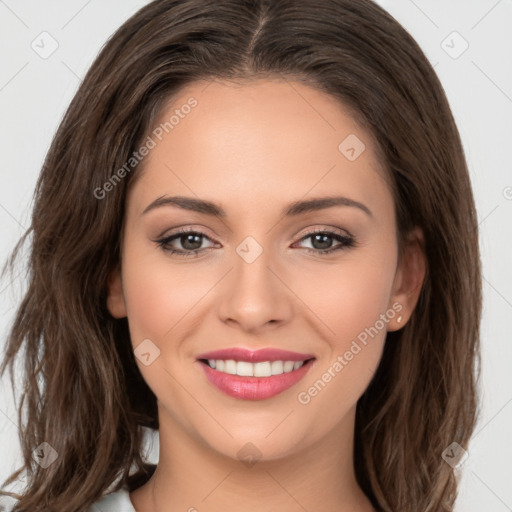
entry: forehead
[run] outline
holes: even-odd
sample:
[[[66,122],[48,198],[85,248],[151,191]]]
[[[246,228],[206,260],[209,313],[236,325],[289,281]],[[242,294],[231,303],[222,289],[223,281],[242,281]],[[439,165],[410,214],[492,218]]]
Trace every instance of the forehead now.
[[[140,212],[155,194],[182,194],[214,199],[218,202],[236,203],[247,208],[253,203],[256,208],[283,202],[286,198],[295,200],[308,195],[317,196],[339,192],[354,195],[354,199],[374,203],[389,198],[390,192],[373,137],[358,124],[345,106],[331,96],[298,82],[264,79],[249,82],[205,81],[190,83],[167,102],[150,133],[156,144],[144,159],[133,191],[133,201]]]

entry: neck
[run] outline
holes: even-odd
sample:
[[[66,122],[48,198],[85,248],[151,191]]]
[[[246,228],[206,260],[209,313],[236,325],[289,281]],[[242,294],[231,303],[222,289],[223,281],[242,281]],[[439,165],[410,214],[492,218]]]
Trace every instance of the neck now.
[[[205,512],[222,510],[226,512],[273,510],[292,512],[316,510],[320,504],[323,512],[375,512],[370,503],[357,484],[353,466],[353,438],[355,419],[355,409],[346,415],[343,422],[327,435],[315,443],[303,448],[298,447],[294,453],[274,460],[259,459],[256,448],[246,447],[249,458],[242,461],[237,458],[236,454],[232,457],[225,456],[207,446],[171,418],[159,405],[160,429],[159,434],[160,450],[158,467],[149,481],[130,495],[137,512],[174,512],[178,510],[193,512]],[[254,450],[254,457],[249,457]]]

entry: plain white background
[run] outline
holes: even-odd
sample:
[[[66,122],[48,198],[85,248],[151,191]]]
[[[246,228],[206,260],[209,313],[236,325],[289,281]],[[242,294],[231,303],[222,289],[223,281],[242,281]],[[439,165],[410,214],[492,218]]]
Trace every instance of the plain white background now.
[[[512,511],[511,433],[512,429],[512,347],[509,323],[512,312],[512,228],[512,23],[512,0],[379,0],[379,4],[389,11],[418,41],[443,83],[462,137],[470,170],[479,218],[484,281],[484,308],[482,324],[482,346],[483,374],[481,384],[482,414],[464,462],[457,512]],[[0,260],[2,264],[18,238],[29,225],[32,194],[43,159],[62,116],[86,71],[109,36],[130,16],[148,2],[140,0],[59,0],[0,0],[0,227]],[[19,448],[16,410],[7,376],[1,382],[0,405],[0,478],[2,482],[19,464]],[[23,273],[16,279],[4,278],[0,284],[0,341],[3,345],[24,285]],[[155,461],[159,441],[148,445],[148,457]],[[43,55],[53,49],[52,45],[58,45],[51,55]]]

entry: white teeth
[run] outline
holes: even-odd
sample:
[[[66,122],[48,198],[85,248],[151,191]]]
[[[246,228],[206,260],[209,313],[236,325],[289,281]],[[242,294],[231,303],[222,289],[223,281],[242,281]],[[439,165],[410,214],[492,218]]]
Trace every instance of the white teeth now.
[[[294,369],[294,362],[292,361],[286,361],[285,363],[284,361],[283,370],[286,374]]]
[[[233,375],[261,377],[266,377],[290,372],[299,369],[304,363],[304,361],[269,361],[253,363],[243,361],[227,360],[217,360],[209,359],[208,363],[210,367],[219,371]]]
[[[278,375],[283,373],[283,362],[281,361],[273,361],[271,364],[271,373],[274,375]]]
[[[236,374],[240,376],[253,376],[254,374],[254,365],[249,362],[238,361],[237,363]]]
[[[272,375],[271,368],[271,363],[269,362],[259,362],[254,364],[254,376],[257,377],[265,377],[270,376]]]
[[[225,363],[223,372],[230,374],[235,375],[237,370],[237,363],[233,360],[226,360]]]

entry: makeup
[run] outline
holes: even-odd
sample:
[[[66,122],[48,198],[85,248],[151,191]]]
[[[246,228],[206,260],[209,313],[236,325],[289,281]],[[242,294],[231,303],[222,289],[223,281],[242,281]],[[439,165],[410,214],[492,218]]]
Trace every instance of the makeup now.
[[[262,400],[271,398],[285,391],[301,380],[313,364],[315,357],[311,354],[304,354],[276,349],[263,349],[255,351],[234,347],[229,349],[219,350],[202,354],[197,358],[206,377],[217,389],[230,396],[246,400]]]

